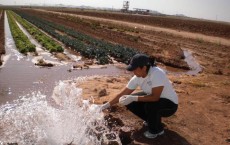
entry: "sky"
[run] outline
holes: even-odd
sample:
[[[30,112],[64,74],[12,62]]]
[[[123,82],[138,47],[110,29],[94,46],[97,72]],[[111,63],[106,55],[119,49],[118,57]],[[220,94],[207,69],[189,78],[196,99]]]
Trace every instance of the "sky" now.
[[[162,13],[171,15],[178,14],[182,14],[190,17],[206,19],[210,20],[214,20],[230,22],[230,0],[127,0],[130,2],[130,6],[129,10],[133,10],[133,8],[137,8],[154,10],[159,12]],[[67,5],[80,6],[84,5],[85,6],[100,7],[104,7],[120,9],[122,8],[123,2],[125,0],[0,0],[0,4],[7,5],[25,5],[23,4],[30,5],[37,4],[41,5],[60,4]]]

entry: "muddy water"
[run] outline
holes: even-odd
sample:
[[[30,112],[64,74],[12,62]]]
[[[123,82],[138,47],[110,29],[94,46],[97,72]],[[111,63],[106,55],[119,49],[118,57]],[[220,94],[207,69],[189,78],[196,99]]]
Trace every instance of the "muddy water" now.
[[[92,145],[109,144],[109,142],[116,142],[116,144],[121,144],[120,140],[117,133],[112,131],[107,127],[103,118],[103,114],[100,110],[99,107],[93,104],[91,105],[88,100],[82,100],[82,89],[76,87],[76,84],[87,78],[80,77],[74,81],[60,81],[54,89],[52,97],[59,101],[59,106],[54,107],[47,102],[47,97],[39,92],[34,92],[31,94],[24,96],[10,104],[5,104],[0,107],[0,116],[1,120],[0,125],[0,144],[14,143],[18,143],[20,145],[36,144],[37,145],[59,145],[68,144],[72,143],[76,145]],[[108,138],[108,136],[112,136],[112,138]],[[100,128],[99,130],[96,128]]]
[[[163,68],[165,71],[166,72],[169,74],[176,75],[181,75],[185,74],[190,75],[194,75],[194,76],[202,72],[202,67],[193,56],[192,52],[191,51],[184,48],[183,51],[185,57],[184,61],[187,63],[190,68],[190,70],[186,70],[175,68],[168,66],[163,66]]]
[[[45,145],[60,145],[73,143],[79,145],[101,144],[103,142],[111,140],[121,145],[118,135],[110,131],[105,125],[103,118],[103,114],[97,106],[89,104],[87,100],[82,101],[82,89],[76,87],[76,84],[87,79],[89,76],[96,75],[118,75],[124,72],[112,65],[110,65],[103,69],[98,68],[94,68],[79,70],[71,70],[73,64],[68,62],[61,62],[41,50],[41,56],[46,59],[61,64],[50,68],[36,67],[33,62],[34,58],[32,55],[24,56],[17,51],[11,34],[7,19],[5,16],[5,35],[6,41],[5,46],[6,54],[4,57],[4,63],[0,69],[0,140],[0,144],[15,143],[22,145],[32,144]],[[97,131],[95,127],[103,127],[104,131]],[[32,41],[36,46],[38,50],[41,47],[34,41]],[[100,139],[92,133],[101,134],[101,138]],[[106,136],[116,136],[112,139],[107,139]],[[25,30],[23,30],[26,35],[31,39],[32,39]],[[58,104],[51,103],[54,99]],[[65,82],[61,80],[71,80]]]
[[[191,51],[184,49],[184,52],[185,60],[190,67],[192,69],[185,73],[191,75],[195,75],[201,72],[202,72],[202,68],[201,66],[196,60],[193,56]]]
[[[72,79],[76,78],[80,76],[103,75],[119,75],[123,71],[111,65],[106,68],[102,69],[98,68],[91,69],[77,70],[67,71],[70,70],[73,64],[69,63],[61,63],[64,65],[58,65],[54,67],[50,68],[43,68],[35,66],[32,61],[35,58],[32,56],[25,56],[19,53],[16,48],[11,34],[6,15],[5,16],[5,36],[6,40],[5,45],[6,54],[3,59],[5,60],[3,65],[0,69],[0,104],[4,104],[8,101],[11,101],[18,98],[18,96],[22,95],[27,94],[34,91],[38,91],[49,96],[51,94],[55,84],[59,82],[59,80],[63,80]],[[48,55],[46,55],[46,59],[51,58],[49,59],[55,60]],[[58,64],[58,61],[56,60]]]

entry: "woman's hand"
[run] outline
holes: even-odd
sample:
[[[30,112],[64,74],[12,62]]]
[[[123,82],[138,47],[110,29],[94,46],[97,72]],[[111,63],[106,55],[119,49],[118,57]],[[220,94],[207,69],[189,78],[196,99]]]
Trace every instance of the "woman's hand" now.
[[[128,95],[123,95],[121,98],[120,96],[119,103],[125,106],[133,102],[134,101],[138,101],[138,96]]]
[[[110,107],[110,103],[108,102],[100,106],[100,110],[102,111]]]

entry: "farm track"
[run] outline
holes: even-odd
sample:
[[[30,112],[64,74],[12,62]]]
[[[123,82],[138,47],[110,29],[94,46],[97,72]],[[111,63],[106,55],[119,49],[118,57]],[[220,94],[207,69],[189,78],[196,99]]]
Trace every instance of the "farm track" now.
[[[203,39],[206,41],[214,42],[215,43],[221,41],[223,44],[230,45],[229,38],[230,40],[230,23],[218,22],[220,23],[209,21],[203,21],[184,19],[165,17],[144,16],[117,14],[112,14],[108,16],[108,15],[100,13],[99,16],[97,12],[94,13],[90,12],[81,12],[71,11],[73,12],[67,11],[51,11],[49,12],[60,13],[67,13],[70,15],[76,15],[81,18],[85,19],[98,20],[105,22],[118,24],[121,25],[131,25],[127,23],[132,23],[134,27],[147,29],[145,30],[152,30],[161,32],[161,31],[188,38],[199,39],[197,38]]]
[[[111,19],[116,20],[123,22],[128,22],[147,25],[160,27],[163,28],[168,28],[173,29],[177,31],[183,31],[202,34],[207,35],[219,37],[230,39],[230,23],[221,22],[217,22],[206,20],[195,19],[179,17],[165,16],[153,16],[135,15],[119,13],[99,12],[92,11],[68,10],[52,9],[48,9],[46,10],[52,11],[59,12],[63,13],[76,14],[79,16],[90,16],[87,18],[100,18],[102,21],[104,17],[104,21],[105,20]]]
[[[2,61],[1,57],[4,53],[5,55],[5,38],[4,34],[5,36],[4,27],[4,10],[1,10],[0,15],[0,33],[1,31],[0,36],[0,65],[2,65]]]

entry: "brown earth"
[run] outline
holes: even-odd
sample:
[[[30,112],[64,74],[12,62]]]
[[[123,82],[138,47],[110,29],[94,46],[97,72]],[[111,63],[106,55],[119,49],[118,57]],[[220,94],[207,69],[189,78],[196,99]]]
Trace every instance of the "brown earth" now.
[[[115,19],[116,20],[127,21],[134,23],[138,23],[148,25],[156,26],[174,29],[180,31],[186,31],[204,34],[207,35],[215,36],[220,37],[230,38],[230,24],[228,23],[212,21],[182,17],[166,16],[168,15],[162,16],[157,16],[153,15],[151,16],[124,14],[125,13],[114,12],[114,13],[102,11],[92,11],[73,9],[57,9],[53,8],[55,9],[49,9],[47,10],[52,10],[54,11],[68,13],[81,15],[90,16],[101,18]]]
[[[118,124],[119,129],[124,130],[124,126],[133,133],[130,140],[128,139],[122,144],[152,144],[163,145],[167,144],[178,145],[226,145],[230,143],[230,113],[229,109],[230,105],[230,45],[224,44],[220,42],[215,43],[207,41],[201,38],[190,38],[176,35],[173,33],[162,31],[147,30],[143,27],[137,29],[133,28],[135,22],[130,18],[121,19],[127,23],[120,25],[114,23],[82,18],[76,18],[45,12],[29,10],[24,11],[37,16],[75,29],[79,31],[95,37],[101,39],[114,43],[122,44],[126,46],[132,47],[157,57],[159,62],[176,67],[186,68],[181,49],[185,49],[191,51],[193,55],[202,67],[203,71],[196,75],[192,75],[172,73],[168,75],[174,86],[179,96],[179,108],[175,115],[169,118],[164,118],[163,121],[165,125],[166,134],[156,139],[150,140],[144,138],[142,134],[146,128],[142,127],[142,121],[129,112],[123,107],[118,105],[105,112],[123,123]],[[106,101],[108,101],[126,85],[132,74],[125,74],[120,76],[104,77],[100,77],[89,80],[79,86],[83,88],[83,94],[85,98],[90,98],[92,95],[96,103],[101,104]],[[214,38],[213,36],[220,38],[226,38],[229,40],[229,30],[221,23],[216,23],[209,28],[206,21],[201,21],[197,20],[191,25],[192,20],[182,19],[177,19],[165,17],[158,17],[165,20],[159,26],[169,28],[178,29],[177,24],[183,24],[183,30],[194,33],[198,31],[199,33],[211,35],[207,38]],[[212,27],[218,28],[218,31],[213,31]],[[191,26],[197,24],[198,28],[195,28]],[[138,16],[134,19],[143,19]],[[137,20],[139,24],[142,21]],[[219,32],[228,32],[225,34]],[[174,27],[170,27],[172,23]],[[147,23],[143,20],[144,24]]]
[[[0,65],[2,65],[2,61],[1,57],[4,53],[5,55],[5,43],[4,45],[5,41],[5,37],[4,34],[5,36],[4,29],[4,11],[2,10],[0,10]]]
[[[123,107],[119,105],[115,106],[110,110],[104,112],[108,115],[109,114],[111,118],[119,119],[123,125],[112,127],[113,130],[118,130],[117,132],[121,131],[124,127],[128,128],[128,134],[132,134],[131,138],[123,137],[123,144],[129,144],[126,142],[128,139],[130,144],[151,144],[164,145],[168,144],[175,145],[216,145],[218,144],[225,145],[229,144],[230,134],[230,113],[229,109],[230,103],[230,95],[229,91],[230,85],[230,78],[227,76],[208,74],[201,74],[197,76],[179,75],[169,75],[169,76],[179,96],[179,109],[174,116],[167,118],[163,118],[163,122],[165,125],[166,134],[158,138],[150,140],[143,137],[143,132],[147,130],[142,124],[143,121],[138,118]],[[131,75],[123,75],[125,76],[102,77],[98,77],[91,79],[80,85],[78,87],[83,88],[83,94],[85,99],[94,98],[94,103],[99,104],[108,101],[116,95],[126,84],[131,77]]]
[[[204,145],[229,144],[230,136],[230,113],[229,109],[230,103],[230,94],[229,90],[230,86],[230,63],[229,65],[230,59],[230,46],[219,43],[212,43],[199,39],[193,39],[185,37],[180,37],[171,33],[168,33],[156,31],[150,31],[142,29],[138,29],[138,33],[130,31],[121,32],[120,37],[123,38],[124,34],[129,34],[137,37],[142,40],[140,43],[147,43],[151,46],[157,46],[162,51],[166,53],[162,56],[167,56],[167,46],[177,45],[188,50],[192,51],[194,56],[203,68],[203,72],[195,76],[185,75],[187,74],[179,75],[170,74],[169,76],[179,96],[179,108],[176,114],[172,117],[163,119],[165,126],[166,134],[156,139],[152,140],[145,139],[142,134],[147,129],[142,126],[142,121],[126,110],[125,108],[118,105],[114,107],[109,111],[104,113],[112,115],[112,117],[120,119],[124,125],[123,127],[128,127],[133,133],[130,140],[131,144],[163,144],[184,145],[188,144],[197,145],[201,144]],[[87,81],[83,84],[79,86],[83,88],[83,93],[85,98],[94,97],[95,102],[100,104],[106,101],[108,101],[126,85],[131,76],[132,75],[123,75],[125,76],[101,77]],[[132,28],[127,25],[123,26],[113,25],[112,29],[109,28],[109,23],[103,23],[104,28],[107,28],[113,31],[123,28]],[[153,50],[149,50],[149,54],[155,53]],[[99,94],[99,92],[104,92],[104,95]],[[189,32],[193,32],[192,28]],[[122,143],[127,144],[127,141]],[[130,26],[134,24],[131,22]],[[101,35],[97,35],[99,38]]]
[[[82,13],[78,14],[77,15],[75,11],[70,12],[69,10],[67,14],[62,13],[62,11],[58,12],[59,11],[51,11],[48,9],[50,13],[55,13],[63,16],[63,14],[66,15],[71,16],[78,17],[82,20],[85,19],[96,20],[100,22],[105,22],[110,23],[109,29],[113,28],[114,24],[122,26],[123,25],[129,25],[130,28],[122,30],[120,31],[126,31],[139,32],[137,31],[140,27],[141,28],[145,30],[152,30],[154,31],[171,33],[175,35],[190,38],[197,39],[201,39],[205,41],[224,44],[230,45],[229,38],[221,35],[218,35],[220,30],[221,31],[226,31],[223,33],[228,33],[230,28],[230,23],[224,22],[220,22],[216,25],[217,21],[199,20],[205,23],[204,25],[211,25],[213,29],[209,30],[205,29],[203,31],[203,27],[196,28],[198,29],[194,31],[193,32],[194,29],[183,30],[180,26],[181,24],[180,20],[182,20],[186,18],[184,18],[182,17],[175,17],[171,16],[166,17],[161,16],[157,16],[157,18],[154,18],[154,16],[146,16],[147,20],[152,19],[163,18],[167,20],[169,20],[173,18],[176,23],[178,24],[174,25],[179,27],[170,28],[172,27],[167,27],[168,25],[167,23],[163,23],[165,24],[161,26],[156,25],[158,21],[154,22],[153,20],[152,23],[146,23],[145,21],[133,22],[132,21],[133,18],[137,21],[139,20],[138,15],[129,15],[132,19],[128,19],[128,17],[123,17],[125,14],[120,15],[121,18],[112,19],[104,16],[100,13],[101,17],[94,17],[95,13],[91,11],[86,11],[86,14]],[[195,19],[187,18],[185,19],[189,21],[190,21],[190,23],[196,26],[200,26],[192,21]],[[36,9],[38,11],[46,11],[48,10]],[[213,35],[204,35],[210,33],[211,30],[212,34]],[[110,15],[116,15],[118,14],[110,13]],[[94,23],[94,25],[98,26],[98,23]],[[212,30],[216,28],[218,32]],[[123,18],[127,18],[126,20],[122,20],[120,19],[125,19]],[[142,15],[143,19],[145,16]],[[224,29],[220,27],[225,27]],[[105,15],[108,13],[104,13]],[[195,22],[197,22],[197,18],[196,20]],[[170,21],[169,24],[170,25],[171,25]],[[219,28],[214,27],[216,26]]]

